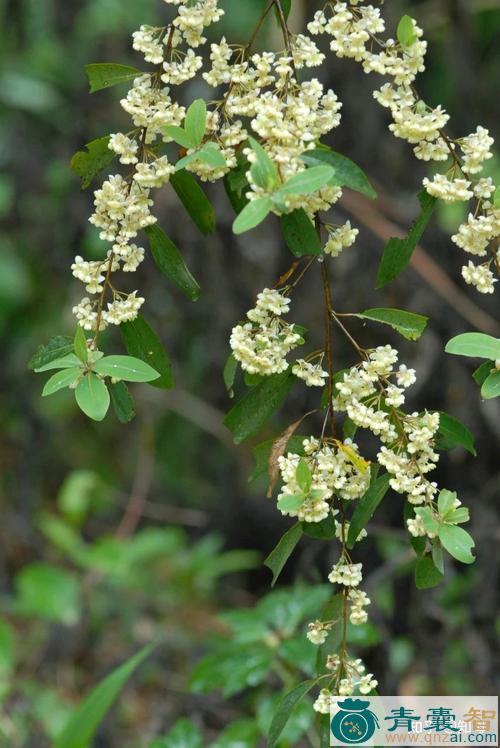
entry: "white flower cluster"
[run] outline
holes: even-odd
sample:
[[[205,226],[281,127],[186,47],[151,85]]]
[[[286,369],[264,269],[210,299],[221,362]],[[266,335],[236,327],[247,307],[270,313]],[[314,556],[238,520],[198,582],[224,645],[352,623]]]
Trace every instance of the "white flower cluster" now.
[[[286,180],[306,168],[301,156],[307,148],[315,148],[315,142],[340,123],[340,103],[333,91],[325,89],[317,77],[298,83],[294,70],[320,65],[324,58],[311,38],[302,34],[290,36],[290,48],[281,53],[267,52],[253,54],[248,60],[243,49],[229,46],[225,39],[211,45],[211,69],[202,75],[212,87],[227,86],[221,107],[225,119],[238,128],[236,134],[238,144],[244,141],[250,133],[258,137],[267,153],[279,168],[282,180]],[[341,189],[328,186],[310,195],[288,195],[284,200],[282,213],[301,207],[311,213],[326,209],[341,196]],[[248,171],[247,176],[251,189],[247,195],[250,200],[263,196],[264,190],[253,182],[252,175]],[[249,147],[244,152],[250,163],[256,156]],[[250,118],[250,129],[244,128],[240,118]],[[223,151],[225,156],[230,159],[231,154]],[[231,131],[231,140],[235,137]]]
[[[328,516],[331,510],[329,502],[334,495],[345,500],[353,500],[361,497],[367,490],[370,480],[369,465],[362,471],[351,458],[357,456],[357,446],[347,439],[344,443],[337,443],[331,440],[321,440],[311,437],[303,441],[304,456],[292,453],[279,457],[278,462],[282,479],[284,484],[278,498],[278,503],[286,496],[302,496],[302,490],[297,479],[297,468],[301,460],[305,461],[312,475],[310,490],[303,503],[298,509],[287,510],[279,509],[283,514],[296,517],[304,522],[320,522]]]
[[[330,714],[331,708],[335,706],[334,696],[338,695],[343,696],[349,696],[357,692],[362,695],[368,695],[378,686],[378,682],[372,674],[365,672],[366,668],[360,659],[349,659],[342,661],[338,655],[332,655],[328,657],[327,667],[331,672],[337,683],[336,694],[330,689],[325,688],[321,690],[313,705],[313,709],[317,712],[323,714]],[[342,669],[345,674],[344,677],[340,677]]]
[[[307,638],[308,638],[310,642],[316,645],[322,645],[326,640],[329,632],[333,624],[320,621],[321,620],[317,620],[308,624]]]
[[[322,369],[321,364],[314,364],[303,359],[298,359],[292,367],[292,373],[305,382],[307,386],[316,386],[323,387],[325,384],[328,377],[328,372]]]
[[[359,0],[350,0],[346,2],[329,2],[324,10],[316,13],[308,28],[312,35],[326,34],[331,37],[330,48],[338,57],[350,57],[360,62],[367,73],[374,72],[392,78],[373,94],[378,102],[389,110],[393,121],[389,126],[394,135],[412,144],[417,158],[427,161],[446,161],[451,158],[453,163],[446,173],[436,173],[432,179],[425,178],[423,184],[429,194],[446,202],[469,201],[475,196],[480,199],[474,218],[490,215],[491,204],[481,204],[481,186],[487,179],[474,180],[474,176],[481,172],[485,162],[492,157],[493,139],[486,128],[478,126],[474,132],[462,138],[452,139],[443,131],[450,117],[441,106],[432,108],[420,99],[413,85],[417,74],[425,69],[426,42],[422,38],[423,32],[413,20],[413,30],[404,44],[389,38],[384,42],[379,35],[385,31],[385,23],[378,8]],[[492,222],[492,231],[482,247],[486,256],[488,246],[492,255],[489,261],[477,266],[471,261],[461,269],[464,280],[482,293],[493,293],[495,276],[500,274],[500,255],[493,241],[500,236],[500,227],[497,220]],[[468,242],[469,246],[477,247],[477,242]],[[465,246],[465,251],[478,254]],[[485,198],[495,192],[493,187]]]
[[[286,358],[287,354],[303,342],[301,335],[294,330],[294,325],[288,323],[281,318],[289,309],[290,299],[276,290],[266,288],[258,295],[255,307],[247,312],[248,322],[235,326],[232,331],[230,339],[231,349],[236,360],[240,362],[242,368],[252,374],[269,375],[282,372],[287,369],[288,365]]]
[[[217,7],[217,0],[164,0],[178,7],[178,15],[169,27],[159,28],[144,25],[132,35],[132,48],[143,54],[145,62],[161,67],[159,72],[138,75],[127,94],[120,102],[122,107],[131,117],[134,129],[130,133],[116,132],[109,137],[109,148],[116,153],[121,164],[133,166],[133,173],[126,179],[119,174],[110,176],[94,194],[96,208],[89,221],[100,230],[100,238],[112,245],[105,261],[86,262],[78,255],[72,266],[73,275],[84,283],[88,295],[100,294],[98,298],[85,297],[72,309],[79,324],[87,330],[103,329],[109,324],[118,324],[134,319],[144,301],[136,292],[126,293],[116,290],[109,280],[109,275],[119,270],[133,273],[144,258],[144,250],[131,242],[138,232],[156,221],[150,212],[153,202],[150,196],[150,189],[162,187],[168,181],[175,168],[165,155],[159,155],[154,145],[159,137],[165,142],[171,141],[162,131],[166,125],[181,125],[185,116],[185,108],[172,100],[169,89],[159,84],[159,79],[170,86],[180,84],[193,77],[201,66],[201,57],[194,54],[193,49],[205,41],[203,30],[219,19],[224,12]],[[113,298],[105,303],[104,294],[109,290]],[[188,45],[187,52],[181,45]]]
[[[324,252],[332,257],[336,257],[341,253],[344,248],[347,248],[353,245],[360,230],[351,227],[350,221],[348,221],[344,224],[335,228],[329,228],[329,232],[328,239],[324,247]]]
[[[391,473],[391,487],[399,493],[407,494],[409,501],[414,504],[420,504],[433,499],[438,487],[426,478],[426,474],[435,468],[438,456],[433,448],[434,438],[439,427],[439,414],[431,413],[407,415],[398,410],[405,400],[404,390],[415,382],[415,371],[402,365],[395,369],[398,356],[397,351],[388,345],[372,350],[361,364],[350,369],[336,386],[338,392],[332,403],[336,410],[345,411],[357,426],[368,429],[381,439],[382,445],[377,457],[379,463]],[[395,378],[395,383],[390,379]]]

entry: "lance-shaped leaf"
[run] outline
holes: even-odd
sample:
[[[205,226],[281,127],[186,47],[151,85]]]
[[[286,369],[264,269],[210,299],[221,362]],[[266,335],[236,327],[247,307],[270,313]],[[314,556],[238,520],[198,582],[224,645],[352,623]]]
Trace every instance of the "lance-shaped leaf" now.
[[[160,374],[147,363],[138,358],[131,356],[113,355],[102,358],[93,365],[93,370],[97,373],[103,376],[108,376],[118,379],[131,382],[149,382],[159,378]]]
[[[397,28],[397,38],[402,47],[410,47],[418,38],[415,32],[414,21],[410,16],[404,15],[399,22]]]
[[[109,392],[104,382],[97,375],[92,372],[88,372],[80,380],[75,390],[75,395],[76,401],[81,410],[91,419],[97,421],[103,420],[108,410],[110,403],[110,397]]]
[[[277,545],[264,561],[264,565],[272,571],[273,575],[271,586],[274,586],[281,572],[303,534],[302,528],[300,523],[296,523],[283,535]]]
[[[181,254],[175,245],[157,224],[145,228],[145,232],[148,238],[151,251],[154,259],[159,269],[179,287],[187,297],[194,301],[198,299],[200,294],[200,287],[188,269]]]
[[[169,137],[182,147],[188,149],[197,148],[197,143],[194,139],[191,134],[181,127],[176,125],[167,125],[162,128],[162,131]]]
[[[475,456],[476,452],[474,445],[474,438],[472,434],[462,422],[445,412],[439,412],[440,419],[439,428],[436,437],[436,449],[445,451],[458,446],[464,447],[468,451]]]
[[[82,374],[82,369],[79,367],[73,367],[75,368],[63,369],[51,376],[45,385],[42,392],[42,396],[49,396],[61,389],[66,388],[75,383]]]
[[[149,382],[152,386],[167,389],[173,387],[173,377],[169,360],[166,352],[159,338],[142,316],[138,315],[133,321],[127,322],[120,325],[120,329],[127,351],[130,355],[138,358],[150,365],[161,376]]]
[[[371,199],[375,199],[377,194],[363,171],[357,164],[347,157],[324,146],[323,147],[308,151],[301,157],[305,163],[315,165],[313,164],[324,163],[330,165],[334,170],[334,174],[332,178],[331,183],[341,187],[345,186],[351,189],[359,192]]]
[[[436,567],[431,555],[426,554],[417,559],[415,567],[415,584],[418,589],[427,589],[435,587],[440,584],[444,578],[444,574]]]
[[[388,490],[389,486],[390,475],[386,473],[377,478],[370,486],[366,492],[356,504],[356,507],[350,523],[347,542],[348,549],[353,547],[359,534],[364,528],[373,515],[376,509],[384,497]]]
[[[81,326],[77,326],[74,339],[74,352],[81,362],[85,364],[88,360],[89,356],[89,351],[87,345],[87,340],[84,332]]]
[[[81,361],[75,353],[69,353],[69,354],[60,358],[57,358],[43,365],[34,369],[38,373],[56,369],[66,369],[82,365]],[[71,345],[71,349],[73,349],[74,344],[72,341]]]
[[[321,253],[321,243],[317,232],[313,224],[305,211],[301,208],[281,216],[280,220],[284,238],[288,247],[294,256],[299,257],[310,254],[317,255]]]
[[[82,189],[86,189],[92,182],[96,176],[114,160],[116,153],[109,148],[109,136],[104,136],[90,142],[85,145],[86,150],[77,151],[73,156],[70,162],[70,167],[73,172],[81,178],[81,185]]]
[[[274,715],[269,731],[268,740],[268,748],[274,748],[276,745],[291,715],[295,708],[302,699],[316,684],[318,680],[312,679],[301,683],[285,695],[279,704],[276,712]]]
[[[207,234],[211,233],[215,230],[216,222],[216,217],[214,209],[203,190],[193,176],[184,170],[171,174],[170,183],[183,205],[189,215],[202,234]]]
[[[472,555],[471,550],[475,544],[473,538],[464,529],[454,525],[444,524],[439,529],[439,538],[444,548],[455,558],[463,563],[470,564],[475,561],[475,557]]]
[[[53,748],[89,748],[92,743],[93,738],[101,722],[111,708],[116,699],[133,673],[152,651],[153,646],[147,646],[111,673],[89,693],[71,717],[55,741]]]
[[[273,190],[278,184],[278,176],[276,167],[267,153],[255,139],[250,137],[249,140],[250,145],[255,155],[255,160],[250,169],[253,180],[257,186],[269,191]]]
[[[415,249],[430,221],[437,199],[428,194],[426,190],[422,190],[418,195],[421,211],[419,215],[414,221],[406,238],[402,239],[394,237],[389,240],[384,249],[383,255],[378,270],[376,284],[376,288],[381,288],[396,278],[408,265]]]
[[[327,185],[334,175],[334,169],[327,165],[317,165],[306,169],[294,175],[281,186],[277,193],[278,196],[310,194]]]
[[[491,399],[500,396],[500,370],[498,370],[488,376],[484,382],[481,388],[481,394],[484,399]]]
[[[265,197],[249,201],[234,221],[232,227],[234,234],[241,234],[257,226],[266,218],[270,211],[272,206],[271,198]]]
[[[186,113],[184,124],[185,129],[192,139],[194,143],[194,147],[198,147],[202,142],[206,127],[207,109],[204,99],[197,99],[190,105]]]
[[[68,336],[56,336],[50,340],[47,344],[39,346],[28,363],[28,367],[32,370],[37,371],[43,370],[43,367],[55,360],[64,357],[73,351],[73,339]]]
[[[109,87],[132,80],[136,77],[142,75],[141,71],[133,67],[116,63],[95,63],[85,65],[85,70],[90,86],[90,93]]]
[[[263,382],[249,390],[242,399],[237,402],[229,412],[224,420],[225,424],[233,434],[234,442],[238,444],[258,432],[275,411],[281,407],[294,383],[295,379],[288,370],[279,374],[275,374],[265,378]]]
[[[118,419],[122,423],[128,423],[135,417],[134,402],[132,397],[124,381],[118,381],[118,382],[110,384],[110,390],[111,402],[115,413]]]
[[[224,178],[224,187],[232,207],[235,213],[240,213],[248,202],[246,194],[249,188],[248,182],[246,174],[249,168],[249,164],[239,151],[237,159],[237,166],[227,173]]]
[[[418,340],[427,326],[428,318],[422,315],[409,312],[403,310],[388,308],[374,308],[355,315],[362,319],[366,319],[389,325],[407,339],[414,341]]]
[[[495,371],[495,362],[490,360],[482,363],[473,373],[473,378],[476,383],[481,387],[489,375]]]
[[[500,340],[483,333],[465,333],[454,337],[446,344],[445,351],[448,353],[470,357],[483,358],[496,360],[500,358]]]

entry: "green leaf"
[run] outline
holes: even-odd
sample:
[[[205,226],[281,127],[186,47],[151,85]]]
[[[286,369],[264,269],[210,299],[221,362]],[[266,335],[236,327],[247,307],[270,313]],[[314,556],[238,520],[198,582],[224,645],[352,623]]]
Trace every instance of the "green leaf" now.
[[[87,345],[87,340],[85,334],[83,330],[79,325],[77,327],[74,339],[74,352],[81,362],[85,364],[88,360],[89,356],[89,351]]]
[[[203,748],[203,741],[198,729],[188,718],[182,718],[177,721],[169,732],[166,737],[154,741],[148,748]]]
[[[486,334],[480,333],[464,333],[453,338],[448,342],[445,348],[445,352],[458,355],[497,360],[500,356],[500,340]]]
[[[287,371],[279,374],[272,375],[246,393],[242,399],[237,402],[225,417],[224,423],[233,434],[234,442],[238,444],[258,432],[275,411],[281,407],[296,379]]]
[[[428,317],[402,310],[389,308],[372,308],[356,315],[358,318],[376,321],[390,326],[407,339],[414,341],[418,340],[424,331],[427,325]]]
[[[316,684],[318,680],[312,679],[301,683],[292,690],[286,694],[280,702],[271,724],[268,737],[268,747],[273,748],[277,743],[294,709],[302,699]]]
[[[484,399],[491,399],[500,396],[500,370],[498,370],[488,376],[484,382],[481,388],[481,394]]]
[[[135,416],[134,404],[133,399],[124,381],[119,381],[115,383],[110,383],[110,392],[111,402],[116,416],[121,423],[129,423]]]
[[[309,492],[312,482],[313,477],[310,469],[307,463],[304,459],[301,459],[296,469],[296,479],[299,486],[303,492],[307,494]]]
[[[310,254],[316,255],[321,254],[322,249],[320,239],[314,226],[307,214],[302,208],[281,216],[280,220],[283,233],[286,244],[294,256],[299,257]]]
[[[297,511],[301,507],[305,500],[305,496],[303,494],[297,495],[287,494],[282,496],[279,500],[277,504],[279,510],[286,512],[293,511]]]
[[[341,187],[345,186],[351,189],[359,192],[371,199],[375,199],[378,195],[370,183],[366,175],[357,164],[347,157],[324,146],[307,152],[302,157],[303,161],[308,164],[325,163],[331,166],[334,170],[334,174],[330,183]]]
[[[90,94],[102,89],[132,80],[138,76],[142,75],[141,71],[133,67],[116,63],[96,63],[85,65],[85,70],[90,86]]]
[[[249,188],[246,174],[249,168],[249,163],[241,155],[240,151],[237,156],[238,161],[237,166],[227,173],[224,177],[224,185],[226,193],[233,209],[236,214],[240,213],[247,204],[248,200],[246,193]]]
[[[53,394],[59,390],[67,387],[76,382],[78,378],[82,375],[82,369],[79,367],[74,367],[72,368],[64,369],[51,376],[45,385],[42,392],[42,397],[48,396]]]
[[[46,345],[40,345],[31,358],[28,363],[28,368],[35,371],[43,370],[43,367],[55,360],[64,357],[68,354],[72,353],[73,349],[73,339],[68,336],[56,336],[49,341]]]
[[[327,165],[319,165],[310,167],[294,175],[281,186],[277,193],[279,195],[299,195],[312,193],[327,185],[334,175],[334,169]]]
[[[249,137],[249,143],[256,157],[256,161],[251,165],[250,170],[253,180],[257,186],[268,191],[272,191],[278,184],[278,176],[276,167],[267,153],[257,141],[253,138]]]
[[[173,377],[168,357],[160,340],[156,334],[142,316],[138,315],[133,321],[127,322],[119,326],[125,346],[129,355],[136,357],[150,365],[154,370],[160,374],[160,377],[150,382],[151,385],[160,388],[167,389],[173,387]]]
[[[137,667],[148,657],[152,650],[152,646],[148,645],[111,673],[98,684],[83,701],[76,711],[70,718],[55,742],[53,748],[89,748],[99,726],[101,722],[111,708],[116,699]]]
[[[274,549],[265,559],[264,564],[272,571],[273,575],[271,586],[274,586],[280,574],[286,563],[299,541],[303,534],[301,524],[296,523],[283,535]]]
[[[292,0],[280,0],[280,4],[285,20],[289,20],[288,19],[291,9],[292,4]],[[281,20],[280,16],[279,11],[275,4],[275,12],[277,25],[281,27]]]
[[[409,15],[404,15],[399,22],[397,29],[397,38],[402,47],[410,47],[418,38],[415,32],[414,23],[413,19]]]
[[[438,499],[438,509],[440,516],[444,518],[447,514],[453,507],[457,499],[457,495],[456,492],[453,492],[446,489],[442,489],[439,494]]]
[[[415,249],[423,234],[430,220],[437,200],[428,194],[426,190],[422,190],[418,195],[421,211],[419,215],[414,221],[406,238],[402,239],[392,237],[385,246],[383,254],[378,270],[376,284],[376,288],[381,288],[396,278],[408,265]]]
[[[439,414],[440,418],[439,427],[436,437],[436,447],[438,450],[445,451],[453,448],[459,446],[463,447],[474,456],[477,454],[474,445],[474,438],[472,434],[462,422],[445,412],[440,411]]]
[[[159,269],[179,287],[187,297],[194,301],[198,299],[200,295],[200,287],[188,269],[181,254],[175,245],[165,233],[156,225],[146,227],[145,232],[148,238],[151,251],[154,259]]]
[[[336,535],[336,527],[335,520],[331,513],[327,517],[320,522],[302,522],[302,529],[304,534],[310,537],[320,540],[332,540]]]
[[[459,507],[453,511],[446,516],[446,521],[451,524],[460,524],[468,522],[470,520],[469,511],[467,507]]]
[[[213,142],[207,142],[198,152],[198,158],[215,168],[224,168],[226,165],[226,160],[219,146]]]
[[[439,538],[444,548],[449,552],[451,556],[464,563],[469,564],[473,563],[475,559],[471,552],[471,548],[475,545],[473,538],[464,529],[454,525],[444,524],[439,528]]]
[[[223,378],[226,389],[231,396],[233,392],[233,388],[235,380],[238,367],[238,363],[233,354],[230,354],[224,366],[223,373]]]
[[[500,207],[500,186],[498,187],[497,187],[494,193],[492,201],[494,206],[497,208]]]
[[[80,611],[79,596],[79,584],[77,576],[70,572],[42,562],[38,562],[24,566],[15,578],[15,587],[16,593],[15,608],[18,613],[67,625],[74,625],[78,620]]]
[[[214,209],[203,190],[193,176],[184,170],[171,174],[170,183],[175,191],[187,212],[201,233],[205,235],[212,233],[215,229],[216,223],[216,217]]]
[[[105,136],[89,142],[85,146],[86,150],[77,151],[73,156],[70,162],[70,167],[73,172],[81,178],[81,189],[87,189],[96,176],[114,160],[116,153],[109,148],[109,136]]]
[[[427,589],[432,588],[440,584],[444,577],[443,573],[437,569],[431,556],[429,555],[425,555],[417,559],[415,567],[415,584],[418,589]]]
[[[406,499],[404,506],[403,516],[404,520],[404,525],[407,531],[410,542],[417,556],[420,557],[425,553],[427,546],[427,538],[422,536],[414,537],[409,531],[407,525],[408,519],[415,519],[415,506],[413,505]]]
[[[442,546],[438,538],[434,538],[432,541],[432,550],[431,554],[434,565],[439,572],[444,576],[444,562]]]
[[[190,105],[186,113],[184,125],[186,131],[194,142],[194,147],[198,147],[202,142],[206,127],[207,110],[205,101],[202,99],[197,99]]]
[[[43,372],[55,369],[66,369],[76,367],[76,366],[81,367],[82,363],[80,359],[73,353],[71,353],[61,358],[57,358],[34,370],[38,373],[43,373]],[[73,350],[73,342],[71,347]]]
[[[271,210],[272,204],[270,198],[262,197],[248,202],[241,212],[236,218],[233,223],[232,229],[235,234],[240,234],[253,228],[260,224],[267,216]]]
[[[359,534],[369,521],[380,503],[389,489],[389,485],[390,475],[386,473],[376,479],[357,503],[350,524],[347,542],[347,547],[351,549],[354,545]]]
[[[138,358],[132,356],[116,355],[103,357],[93,365],[93,371],[103,376],[109,376],[114,378],[131,382],[149,382],[159,378],[160,374],[147,363]]]
[[[259,444],[253,448],[253,454],[256,462],[254,470],[248,479],[249,483],[259,477],[268,473],[270,452],[277,439],[270,439]],[[287,442],[286,452],[292,452],[296,454],[304,454],[303,442],[305,437],[302,435],[292,435]]]
[[[244,718],[231,722],[219,735],[216,741],[210,744],[209,748],[255,748],[261,738],[261,734],[258,726],[253,718]],[[178,748],[178,746],[172,746],[172,748]]]
[[[432,511],[429,507],[418,507],[414,510],[416,515],[422,519],[424,527],[427,532],[434,533],[439,533],[439,524]]]
[[[82,377],[75,390],[75,395],[76,401],[81,410],[90,418],[96,421],[101,421],[105,416],[110,404],[110,397],[109,392],[104,382],[91,371]]]
[[[495,362],[490,360],[482,363],[473,373],[473,378],[476,383],[480,386],[482,386],[489,375],[494,372],[495,368]]]
[[[163,132],[175,142],[186,149],[191,149],[196,148],[198,144],[190,133],[189,133],[182,127],[174,125],[167,125],[162,128]],[[192,153],[188,158],[194,160]]]

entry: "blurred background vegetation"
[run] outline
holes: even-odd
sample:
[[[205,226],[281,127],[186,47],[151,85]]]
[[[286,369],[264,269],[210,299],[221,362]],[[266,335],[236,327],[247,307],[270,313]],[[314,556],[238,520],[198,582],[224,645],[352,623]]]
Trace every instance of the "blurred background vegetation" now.
[[[205,746],[225,728],[239,724],[218,746],[256,746],[268,723],[274,697],[296,670],[308,674],[313,654],[303,646],[305,621],[319,613],[326,590],[319,584],[335,552],[328,543],[302,542],[281,582],[315,585],[307,596],[301,588],[278,590],[267,600],[262,631],[250,611],[269,591],[270,574],[260,564],[288,525],[265,495],[264,478],[248,483],[253,461],[250,443],[235,448],[221,420],[230,404],[220,375],[228,352],[228,333],[264,285],[271,285],[291,262],[271,224],[238,238],[231,235],[232,211],[220,186],[208,190],[220,216],[216,235],[199,236],[169,187],[157,194],[155,210],[161,225],[181,248],[204,293],[196,305],[188,301],[146,262],[136,282],[146,297],[146,316],[165,342],[178,383],[172,392],[136,387],[138,418],[124,427],[110,417],[101,425],[90,422],[76,409],[69,392],[41,401],[41,382],[25,366],[34,349],[53,335],[74,330],[70,309],[80,291],[68,270],[75,253],[98,258],[104,250],[88,221],[92,191],[82,192],[67,165],[72,154],[91,139],[122,128],[127,118],[119,107],[120,87],[89,96],[82,66],[89,61],[141,64],[130,48],[130,33],[142,23],[163,23],[169,8],[154,0],[0,0],[0,321],[2,360],[0,463],[0,744],[14,748],[45,748],[90,686],[142,645],[159,636],[163,642],[99,732],[98,747],[144,747],[185,715],[202,730]],[[359,330],[360,337],[373,344],[394,341],[419,375],[410,406],[446,410],[465,422],[476,436],[477,458],[458,448],[442,458],[437,478],[470,505],[478,559],[474,567],[448,567],[446,583],[436,590],[416,592],[412,577],[413,559],[406,547],[399,497],[388,498],[358,553],[366,568],[372,623],[357,630],[359,652],[379,680],[382,693],[495,693],[499,538],[495,507],[499,486],[500,399],[481,402],[467,363],[443,354],[443,343],[458,332],[477,328],[500,335],[498,301],[465,294],[460,277],[461,255],[448,238],[461,220],[461,207],[439,211],[411,268],[383,293],[373,291],[377,263],[390,233],[407,229],[418,207],[415,196],[426,167],[387,131],[386,115],[370,97],[376,78],[365,76],[355,63],[330,59],[323,77],[344,102],[343,123],[329,143],[359,163],[380,191],[375,205],[351,193],[335,211],[362,228],[358,245],[334,264],[335,308],[351,312],[372,306],[399,306],[431,316],[431,324],[419,346],[393,339],[386,329]],[[405,11],[418,19],[430,43],[428,68],[419,85],[425,99],[450,110],[454,135],[469,133],[480,122],[498,136],[500,4],[495,0],[390,0],[384,10],[394,24]],[[244,42],[264,0],[221,0],[227,14],[214,32]],[[322,340],[322,311],[316,304],[320,273],[307,279],[294,303],[294,318]],[[263,438],[270,438],[305,409],[307,394],[298,390]],[[281,745],[298,745],[309,728],[308,707],[296,719]],[[299,31],[317,4],[308,0],[294,0],[290,27]],[[261,44],[280,44],[272,17],[261,36]],[[335,345],[339,368],[354,361],[340,338]],[[181,90],[187,102],[206,91],[199,82]],[[241,616],[220,618],[222,610],[247,608],[247,629]],[[266,661],[249,664],[255,644]],[[500,160],[489,162],[489,173],[500,175]],[[108,335],[108,348],[119,353],[119,341]],[[185,745],[176,737],[160,746]],[[257,728],[247,720],[257,713]]]

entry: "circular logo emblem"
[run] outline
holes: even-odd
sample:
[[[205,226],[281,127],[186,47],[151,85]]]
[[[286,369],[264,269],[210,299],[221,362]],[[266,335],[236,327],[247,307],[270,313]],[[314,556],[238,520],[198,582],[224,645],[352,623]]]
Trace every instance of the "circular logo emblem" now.
[[[378,726],[378,721],[376,715],[368,709],[370,702],[353,699],[347,699],[337,704],[339,710],[334,716],[331,722],[331,730],[334,737],[341,742],[354,745],[364,743],[370,739]]]

